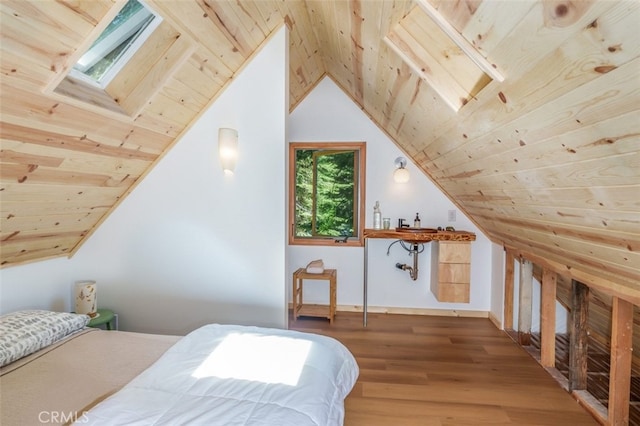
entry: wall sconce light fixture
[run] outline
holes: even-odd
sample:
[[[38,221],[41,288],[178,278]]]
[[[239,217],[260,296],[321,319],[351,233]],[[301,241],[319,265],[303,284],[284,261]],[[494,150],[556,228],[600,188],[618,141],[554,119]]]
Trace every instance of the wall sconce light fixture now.
[[[405,183],[409,181],[410,177],[409,171],[405,167],[407,163],[407,159],[404,157],[397,157],[394,162],[396,169],[393,176],[396,183]]]
[[[230,128],[219,128],[218,140],[219,146],[218,146],[221,165],[225,174],[231,175],[234,171],[238,155],[237,151],[238,145],[238,131]]]

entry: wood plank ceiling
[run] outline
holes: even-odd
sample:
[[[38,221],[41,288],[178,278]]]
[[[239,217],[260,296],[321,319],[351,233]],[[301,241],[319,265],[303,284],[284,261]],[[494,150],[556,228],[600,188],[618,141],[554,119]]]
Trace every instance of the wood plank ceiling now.
[[[122,0],[94,0],[89,2],[4,0],[0,4],[1,62],[1,264],[6,266],[72,254],[228,84],[282,22],[290,29],[290,103],[293,110],[325,74],[332,78],[494,242],[525,251],[599,278],[616,293],[638,296],[640,288],[640,32],[640,4],[636,1],[574,1],[568,0],[526,1],[469,0],[367,1],[281,1],[147,0],[148,5],[163,17],[182,44],[163,56],[165,73],[138,76],[147,92],[132,95],[136,112],[130,115],[66,97],[54,90],[67,71],[122,5]],[[473,55],[492,70],[468,66]]]

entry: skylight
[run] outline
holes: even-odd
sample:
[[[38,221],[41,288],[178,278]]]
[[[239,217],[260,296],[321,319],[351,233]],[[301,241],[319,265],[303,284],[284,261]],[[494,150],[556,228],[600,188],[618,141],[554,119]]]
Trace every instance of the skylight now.
[[[129,0],[88,50],[78,61],[71,72],[73,76],[104,88],[161,22],[162,18],[155,14],[139,0]]]
[[[429,84],[454,111],[458,111],[471,100],[492,81],[504,82],[504,77],[482,53],[459,33],[431,4],[428,0],[415,0],[420,7],[416,7],[391,29],[384,40],[412,70]]]

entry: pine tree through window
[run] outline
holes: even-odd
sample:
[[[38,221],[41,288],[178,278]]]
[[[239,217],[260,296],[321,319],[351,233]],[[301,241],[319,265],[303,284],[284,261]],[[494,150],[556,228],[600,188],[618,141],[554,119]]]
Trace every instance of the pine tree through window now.
[[[290,149],[290,244],[327,245],[341,244],[352,245],[361,245],[364,216],[362,209],[364,197],[365,143],[291,143]]]

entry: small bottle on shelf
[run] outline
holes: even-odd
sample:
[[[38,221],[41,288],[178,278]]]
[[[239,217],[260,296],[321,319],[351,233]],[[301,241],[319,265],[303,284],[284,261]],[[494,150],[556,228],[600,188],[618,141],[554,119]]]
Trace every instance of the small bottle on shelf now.
[[[418,213],[416,213],[416,216],[414,220],[414,228],[420,228],[421,226],[421,221]]]
[[[381,213],[378,200],[376,202],[374,207],[373,222],[373,228],[377,230],[382,228],[382,220]]]

